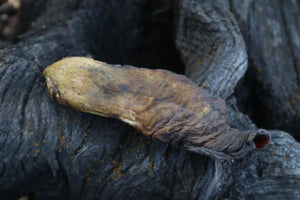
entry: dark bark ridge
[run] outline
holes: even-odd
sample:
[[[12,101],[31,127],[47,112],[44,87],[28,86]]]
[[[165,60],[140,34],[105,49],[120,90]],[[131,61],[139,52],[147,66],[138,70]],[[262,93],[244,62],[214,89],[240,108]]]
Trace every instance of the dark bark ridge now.
[[[298,19],[300,18],[300,5],[299,1],[245,1],[242,4],[240,1],[232,0],[230,4],[232,12],[234,13],[241,28],[241,30],[247,44],[247,49],[249,57],[249,69],[244,80],[245,86],[241,85],[239,99],[243,100],[243,94],[249,99],[248,104],[241,104],[240,108],[249,114],[257,125],[272,129],[282,129],[289,132],[299,141],[300,137],[299,133],[300,129],[300,72],[300,58],[299,54],[300,50],[300,23]],[[254,114],[252,110],[258,111]]]
[[[189,0],[191,1],[181,1],[178,11],[178,19],[176,40],[176,44],[178,49],[182,55],[183,59],[186,64],[186,70],[185,72],[188,77],[200,86],[204,88],[212,94],[221,97],[225,99],[232,94],[237,83],[239,81],[246,71],[247,65],[247,55],[243,38],[239,30],[236,20],[228,10],[228,4],[223,1],[204,1],[200,4],[195,1]]]
[[[265,150],[256,150],[240,160],[230,161],[216,160],[181,150],[164,143],[156,142],[142,136],[133,128],[117,120],[85,114],[62,106],[50,99],[42,73],[45,67],[66,56],[87,56],[92,55],[97,59],[111,63],[128,64],[143,66],[140,57],[146,58],[149,52],[145,48],[145,33],[141,28],[145,19],[152,19],[153,15],[143,15],[143,10],[148,1],[126,1],[122,3],[116,0],[110,1],[64,1],[50,0],[46,5],[41,15],[33,22],[34,26],[23,36],[17,44],[1,50],[0,83],[0,199],[16,199],[23,195],[32,195],[39,199],[53,198],[68,199],[186,199],[249,199],[255,197],[267,199],[289,198],[294,199],[299,198],[299,155],[299,143],[286,133],[279,131],[271,131],[272,140]],[[213,78],[213,68],[201,79],[201,69],[196,67],[190,75],[199,74],[193,81],[202,79],[196,84],[208,83],[211,88],[203,86],[213,95],[219,95],[227,100],[231,122],[235,128],[243,130],[256,128],[247,117],[237,111],[232,93],[233,88],[245,72],[243,61],[246,57],[246,52],[234,19],[229,10],[230,6],[227,1],[181,1],[176,5],[166,0],[163,8],[170,7],[175,9],[176,19],[180,22],[193,13],[193,22],[200,21],[215,28],[224,24],[233,33],[230,37],[224,30],[224,39],[220,32],[215,33],[226,44],[236,44],[231,46],[216,46],[227,50],[223,53],[217,50],[215,54],[222,58],[231,51],[238,57],[229,54],[223,63],[216,57],[210,61],[215,64],[218,74],[217,78]],[[181,34],[181,28],[176,25],[177,34],[173,33],[180,54],[184,55],[189,45]],[[158,51],[151,54],[154,64],[161,60],[167,63],[160,55],[173,55],[158,52],[162,49],[167,50],[162,41],[157,47]],[[224,16],[224,23],[203,17],[204,11]],[[197,58],[198,51],[189,51],[188,58],[182,59],[187,68],[193,58]],[[189,33],[202,31],[202,27],[197,23],[186,27]],[[209,55],[208,48],[203,47],[204,55]],[[165,18],[171,10],[159,14]],[[230,72],[230,64],[232,62],[234,70]],[[203,30],[211,35],[210,28]],[[225,70],[226,78],[219,71]],[[201,42],[195,37],[195,44]],[[151,58],[145,65],[151,65]],[[45,1],[33,1],[38,4]],[[251,190],[254,183],[256,190]],[[218,84],[222,90],[215,88]],[[241,52],[236,54],[238,48]],[[219,75],[223,76],[222,82]]]

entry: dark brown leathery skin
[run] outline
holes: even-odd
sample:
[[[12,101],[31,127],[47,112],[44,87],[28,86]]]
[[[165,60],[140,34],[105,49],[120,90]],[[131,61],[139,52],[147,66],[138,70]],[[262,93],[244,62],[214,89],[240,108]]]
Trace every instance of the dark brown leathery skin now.
[[[267,132],[263,132],[265,137],[257,136],[255,131],[244,133],[238,130],[230,128],[227,123],[227,111],[223,100],[209,95],[187,78],[165,70],[154,70],[125,66],[111,65],[88,58],[82,57],[69,57],[61,60],[51,65],[43,72],[46,79],[50,95],[60,103],[81,111],[95,114],[107,117],[117,117],[123,121],[137,128],[145,135],[166,142],[170,142],[175,145],[180,146],[187,150],[217,158],[224,159],[236,158],[244,156],[249,150],[253,149],[254,143],[260,147],[267,144],[266,136]]]

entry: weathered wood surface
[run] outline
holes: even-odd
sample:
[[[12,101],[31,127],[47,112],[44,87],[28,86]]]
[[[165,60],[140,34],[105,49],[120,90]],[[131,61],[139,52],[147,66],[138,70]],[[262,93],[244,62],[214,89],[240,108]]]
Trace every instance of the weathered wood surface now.
[[[282,129],[289,132],[299,141],[300,139],[300,58],[299,54],[300,50],[300,5],[299,1],[242,1],[234,0],[230,3],[232,11],[235,15],[247,45],[249,66],[242,89],[242,97],[247,96],[247,104],[243,103],[241,107],[244,112],[248,112],[258,126],[262,126],[272,129]]]
[[[32,26],[20,39],[18,43],[1,50],[0,87],[0,199],[11,199],[30,194],[39,199],[51,198],[68,199],[236,199],[300,199],[299,144],[288,134],[281,131],[270,131],[272,136],[271,144],[264,149],[252,152],[242,159],[231,161],[216,160],[181,150],[160,142],[154,142],[138,133],[135,129],[117,120],[86,114],[61,106],[50,99],[42,73],[45,67],[66,56],[92,56],[97,59],[114,64],[129,64],[142,67],[164,68],[180,73],[186,67],[186,75],[213,95],[218,95],[228,102],[232,127],[243,130],[256,127],[248,117],[238,111],[233,91],[246,71],[246,62],[248,61],[250,69],[244,82],[236,91],[241,109],[250,104],[253,113],[260,113],[260,109],[272,105],[274,94],[278,100],[275,109],[279,115],[265,116],[273,119],[275,125],[283,123],[286,119],[294,122],[288,124],[295,127],[300,113],[288,110],[292,108],[299,109],[299,100],[295,97],[293,102],[290,94],[298,94],[299,82],[295,81],[299,70],[297,50],[299,35],[299,22],[295,20],[299,12],[299,1],[270,1],[266,5],[258,1],[246,1],[242,4],[237,1],[209,1],[183,0],[176,3],[166,0],[156,4],[146,0],[124,1],[63,1],[51,0],[45,5],[38,1],[32,1],[32,8],[40,7],[40,15],[31,22]],[[262,80],[268,83],[266,87],[262,84],[258,93],[265,91],[264,95],[253,94],[252,80],[257,81]],[[181,35],[194,36],[193,41]],[[274,65],[279,72],[273,75]],[[196,51],[197,43],[203,51]],[[273,56],[266,50],[274,49]],[[264,21],[271,23],[265,28]],[[286,85],[285,95],[281,95]],[[272,40],[263,40],[275,36]],[[287,102],[287,107],[280,106]],[[255,107],[260,102],[263,106]],[[285,54],[280,57],[280,52]]]

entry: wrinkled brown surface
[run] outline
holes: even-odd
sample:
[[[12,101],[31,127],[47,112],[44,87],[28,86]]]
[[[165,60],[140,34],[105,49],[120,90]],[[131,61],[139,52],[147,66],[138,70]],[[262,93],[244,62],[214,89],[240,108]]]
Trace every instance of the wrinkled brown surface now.
[[[115,117],[139,129],[144,135],[180,146],[187,150],[217,158],[226,159],[240,157],[244,155],[253,148],[253,140],[256,134],[255,132],[251,131],[244,133],[238,130],[230,128],[227,124],[227,119],[225,103],[223,100],[209,95],[187,78],[165,70],[153,70],[128,66],[111,65],[88,58],[80,57],[69,57],[61,60],[48,67],[44,72],[46,79],[48,88],[52,97],[60,103],[71,107],[81,111],[95,114],[107,117]],[[255,143],[269,143],[267,142],[258,140],[256,136]]]

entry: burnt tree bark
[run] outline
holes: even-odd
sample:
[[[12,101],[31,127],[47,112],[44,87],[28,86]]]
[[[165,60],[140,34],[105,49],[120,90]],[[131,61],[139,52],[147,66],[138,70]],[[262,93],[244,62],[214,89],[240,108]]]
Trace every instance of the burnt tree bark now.
[[[250,114],[259,126],[297,130],[299,123],[299,63],[299,23],[296,19],[300,12],[299,1],[271,1],[267,3],[260,1],[215,1],[182,0],[177,2],[166,0],[155,3],[144,0],[124,1],[110,0],[46,1],[30,1],[22,11],[26,24],[30,26],[17,43],[1,50],[0,85],[0,199],[16,199],[23,195],[30,195],[38,199],[221,199],[296,199],[300,197],[300,176],[299,172],[300,144],[286,132],[271,130],[272,142],[264,149],[252,152],[242,159],[231,161],[216,160],[181,150],[164,143],[156,142],[139,134],[136,130],[118,120],[105,118],[83,113],[61,106],[49,98],[45,82],[41,72],[49,65],[65,56],[89,56],[114,64],[129,64],[142,67],[163,68],[177,72],[185,74],[211,94],[221,97],[227,101],[232,126],[243,130],[256,127],[249,118],[238,110],[235,97],[238,97],[239,107]],[[285,127],[286,119],[291,122]],[[268,115],[270,109],[276,112]],[[246,74],[248,61],[249,69]]]

